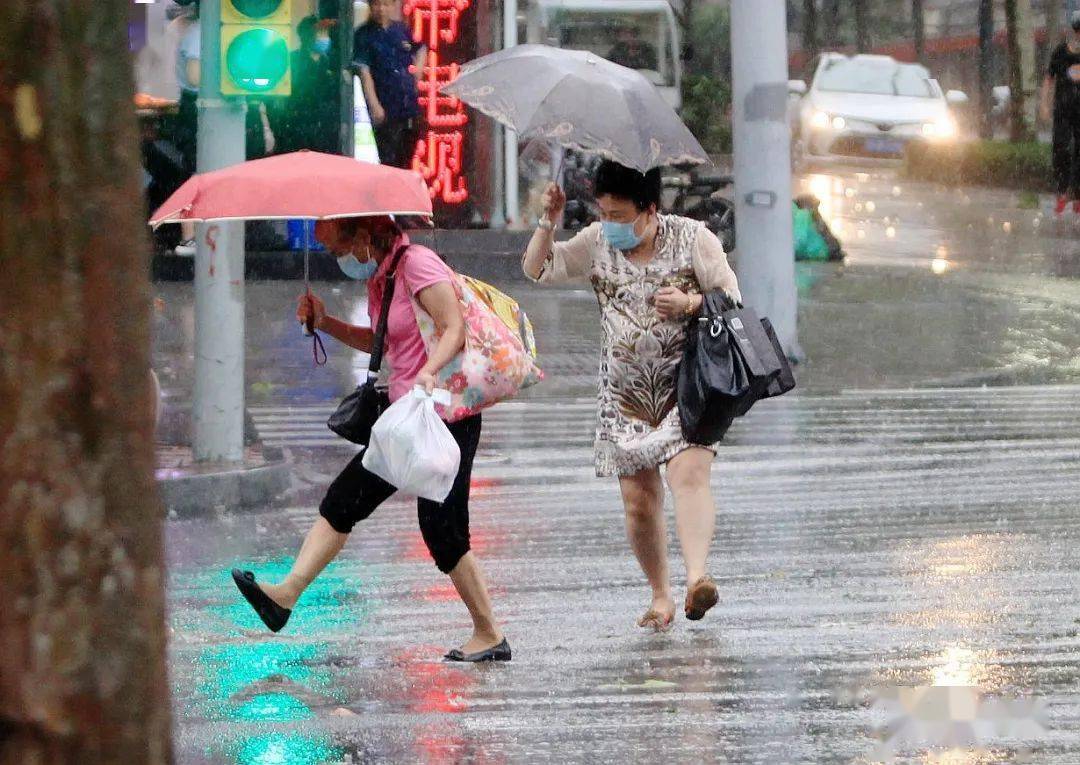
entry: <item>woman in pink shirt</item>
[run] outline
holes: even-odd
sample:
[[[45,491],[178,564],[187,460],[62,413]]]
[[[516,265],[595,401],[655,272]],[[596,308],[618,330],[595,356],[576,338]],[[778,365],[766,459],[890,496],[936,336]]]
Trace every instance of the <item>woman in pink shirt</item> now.
[[[349,277],[368,280],[368,308],[372,326],[376,326],[388,269],[400,251],[386,333],[384,356],[390,367],[389,394],[392,402],[409,392],[415,384],[433,391],[438,371],[458,354],[465,342],[465,326],[449,268],[433,251],[413,244],[389,217],[347,219],[319,227],[319,236],[338,257],[339,265]],[[442,504],[418,499],[419,524],[425,542],[438,568],[449,576],[473,619],[473,635],[464,645],[445,654],[448,661],[510,661],[512,651],[495,620],[483,573],[470,549],[468,507],[472,464],[480,437],[481,417],[477,415],[447,425],[461,450],[461,467],[449,496]],[[362,453],[357,455],[331,484],[320,506],[320,517],[309,532],[288,575],[280,584],[257,584],[251,571],[233,570],[234,582],[268,627],[275,632],[283,628],[301,593],[341,550],[356,523],[365,519],[397,489],[361,466]],[[316,327],[354,349],[371,352],[373,329],[353,325],[327,314],[323,302],[313,295],[301,296],[296,316],[302,323],[313,317]],[[441,338],[429,356],[417,325],[412,297],[433,318]]]

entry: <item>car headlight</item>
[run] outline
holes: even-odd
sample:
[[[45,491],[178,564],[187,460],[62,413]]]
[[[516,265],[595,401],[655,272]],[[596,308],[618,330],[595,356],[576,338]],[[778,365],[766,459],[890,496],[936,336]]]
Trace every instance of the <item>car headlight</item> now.
[[[922,130],[925,137],[944,139],[955,137],[957,130],[956,122],[950,117],[943,117],[931,122],[923,123]]]
[[[829,114],[823,111],[816,111],[812,116],[810,120],[812,127],[819,129],[827,129],[831,123],[831,118]]]
[[[846,121],[843,117],[837,116],[832,119],[832,128],[837,131],[843,131],[846,127]]]

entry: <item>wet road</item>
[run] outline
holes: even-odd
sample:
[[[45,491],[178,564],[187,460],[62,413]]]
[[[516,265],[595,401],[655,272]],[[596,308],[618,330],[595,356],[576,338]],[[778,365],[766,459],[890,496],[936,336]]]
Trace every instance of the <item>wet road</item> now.
[[[950,742],[944,733],[902,749],[900,761],[929,763],[1080,762],[1080,708],[1077,704],[1080,629],[1077,503],[1080,497],[1080,387],[1071,384],[1077,286],[1058,266],[1027,257],[1051,228],[1072,247],[1068,222],[1033,233],[968,231],[962,198],[915,215],[941,195],[931,189],[893,191],[889,178],[849,176],[833,196],[834,219],[852,228],[849,264],[801,269],[817,278],[803,287],[803,342],[811,356],[799,394],[764,403],[731,431],[712,476],[720,511],[711,569],[721,588],[721,603],[702,623],[679,622],[668,636],[646,635],[633,626],[648,597],[625,541],[617,484],[594,478],[590,467],[596,325],[589,293],[519,291],[537,327],[549,380],[523,399],[488,413],[473,491],[473,537],[516,656],[509,666],[463,667],[440,663],[441,652],[465,638],[468,620],[448,583],[427,559],[410,502],[393,499],[355,533],[343,555],[306,594],[284,634],[270,637],[233,590],[226,571],[241,564],[270,579],[286,570],[327,481],[352,453],[324,429],[326,413],[366,360],[331,346],[331,366],[315,371],[283,304],[296,285],[248,284],[251,414],[266,441],[285,447],[295,465],[293,490],[279,509],[169,522],[171,649],[179,761],[219,763],[414,762],[643,762],[870,763],[886,716],[872,689],[895,686],[974,686],[1002,698],[1028,693],[1045,703],[1045,730],[1018,734],[1003,724],[982,753],[969,746],[926,753],[926,744]],[[162,287],[166,315],[181,322],[159,332],[157,360],[176,399],[186,396],[185,286]],[[870,198],[912,230],[909,238],[889,237],[881,219],[864,215]],[[362,312],[352,294],[321,288],[345,315]],[[979,381],[1062,383],[971,387]]]

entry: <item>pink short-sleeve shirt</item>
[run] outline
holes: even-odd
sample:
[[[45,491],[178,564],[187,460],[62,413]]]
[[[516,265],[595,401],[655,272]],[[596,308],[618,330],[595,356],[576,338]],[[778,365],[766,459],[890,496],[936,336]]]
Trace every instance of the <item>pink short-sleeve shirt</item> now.
[[[401,246],[409,246],[408,251],[401,257],[397,270],[394,293],[390,307],[384,351],[384,363],[390,366],[389,389],[390,401],[395,401],[411,389],[417,375],[427,361],[426,348],[419,330],[411,298],[416,296],[424,289],[441,282],[452,283],[453,272],[432,250],[418,245],[410,245],[407,235],[403,235],[391,250],[392,254]],[[386,282],[386,274],[393,256],[386,258],[368,283],[368,311],[372,327],[377,325],[382,297]]]

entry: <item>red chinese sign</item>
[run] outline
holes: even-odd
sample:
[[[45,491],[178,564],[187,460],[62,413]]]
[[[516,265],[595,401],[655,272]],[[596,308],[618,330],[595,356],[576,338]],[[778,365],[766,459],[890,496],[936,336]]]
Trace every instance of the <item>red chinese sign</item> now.
[[[411,27],[413,39],[426,45],[428,49],[425,71],[419,82],[419,102],[423,110],[427,128],[417,147],[411,166],[426,179],[432,198],[453,205],[461,204],[469,198],[463,163],[465,132],[469,119],[463,103],[456,99],[439,94],[439,89],[457,78],[459,71],[459,62],[444,60],[445,47],[457,41],[463,16],[471,4],[471,0],[404,0],[403,13]]]

